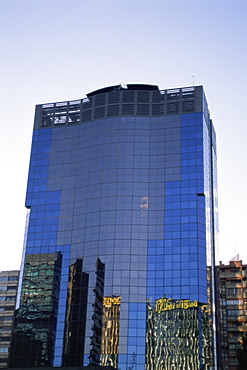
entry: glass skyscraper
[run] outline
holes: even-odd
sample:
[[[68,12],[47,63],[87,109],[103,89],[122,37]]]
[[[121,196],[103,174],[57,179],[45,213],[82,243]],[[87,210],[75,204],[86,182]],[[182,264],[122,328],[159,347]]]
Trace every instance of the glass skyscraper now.
[[[37,105],[35,116],[26,200],[28,211],[11,353],[11,367],[46,366],[109,366],[123,370],[216,369],[216,361],[214,277],[215,252],[217,241],[217,199],[215,134],[202,85],[161,91],[156,85],[129,84],[108,87],[89,93],[86,98],[79,100]]]

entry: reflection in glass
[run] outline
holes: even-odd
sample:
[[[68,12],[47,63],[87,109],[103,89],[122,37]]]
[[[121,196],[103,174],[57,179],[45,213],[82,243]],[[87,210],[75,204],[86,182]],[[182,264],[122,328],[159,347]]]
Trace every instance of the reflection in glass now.
[[[142,198],[141,196],[140,207],[140,217],[144,217],[146,218],[148,214],[148,210],[149,200],[147,196],[143,196]]]
[[[67,293],[66,317],[63,358],[63,366],[81,366],[83,361],[85,336],[86,314],[88,287],[88,274],[82,271],[83,261],[82,259],[77,259],[75,263],[71,265],[69,269],[69,277]]]
[[[117,359],[119,347],[119,328],[120,310],[120,306],[121,296],[110,296],[108,297],[104,297],[103,302],[103,307],[102,330],[101,353],[100,359],[101,357],[101,365],[107,366],[111,366],[117,369]]]
[[[93,305],[94,309],[94,313],[92,318],[93,320],[93,324],[92,329],[93,333],[91,337],[90,363],[91,367],[93,365],[95,366],[100,364],[101,341],[102,329],[103,304],[104,289],[105,269],[105,264],[98,258],[96,262],[96,282],[94,290],[95,296],[94,304]]]
[[[46,254],[26,255],[26,259],[24,269],[22,291],[20,303],[20,307],[16,312],[11,350],[10,363],[10,367],[53,366],[54,345],[56,330],[58,303],[60,284],[62,257],[61,253]]]
[[[147,302],[147,317],[146,340],[146,370],[177,369],[185,369],[196,370],[200,368],[209,369],[209,351],[208,330],[207,305],[201,305],[198,301],[180,300],[175,300],[164,298],[156,300],[154,307],[149,299]]]

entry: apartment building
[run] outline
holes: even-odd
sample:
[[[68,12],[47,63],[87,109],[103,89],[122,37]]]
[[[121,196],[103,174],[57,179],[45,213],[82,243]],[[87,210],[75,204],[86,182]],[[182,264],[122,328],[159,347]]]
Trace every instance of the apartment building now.
[[[18,279],[19,275],[19,271],[14,270],[12,271],[1,271],[0,274],[0,368],[6,368],[8,364],[9,352],[10,343],[12,331],[12,325],[13,321],[16,298]]]
[[[241,260],[231,260],[228,265],[224,265],[220,261],[220,265],[216,267],[216,273],[218,282],[217,287],[218,285],[218,327],[219,331],[218,338],[218,349],[220,369],[227,370],[236,370],[239,364],[237,356],[239,348],[240,348],[247,328],[247,296],[246,292],[247,274],[247,265],[244,265]]]

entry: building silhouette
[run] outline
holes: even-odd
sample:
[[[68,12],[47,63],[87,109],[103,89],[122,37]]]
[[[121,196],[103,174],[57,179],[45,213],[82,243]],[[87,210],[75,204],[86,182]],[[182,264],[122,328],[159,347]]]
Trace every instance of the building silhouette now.
[[[218,228],[217,219],[216,143],[214,130],[202,85],[161,91],[156,85],[130,84],[106,87],[89,93],[85,99],[37,105],[35,116],[26,201],[28,211],[23,258],[20,275],[20,284],[11,351],[10,367],[110,366],[121,369],[164,369],[187,369],[189,363],[192,369],[216,369],[215,310],[215,281],[214,270]],[[169,328],[169,335],[164,336],[165,328]]]
[[[218,347],[220,369],[225,370],[237,370],[239,365],[238,356],[238,352],[242,345],[244,337],[246,337],[247,327],[247,310],[247,265],[243,264],[241,260],[231,260],[226,266],[220,261],[220,265],[216,266],[217,285],[218,287],[217,291],[218,325],[219,330]]]

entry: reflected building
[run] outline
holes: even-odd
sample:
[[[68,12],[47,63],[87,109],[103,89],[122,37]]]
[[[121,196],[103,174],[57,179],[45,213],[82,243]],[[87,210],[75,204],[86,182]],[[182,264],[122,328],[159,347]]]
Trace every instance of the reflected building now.
[[[69,270],[69,277],[67,293],[66,312],[63,355],[63,366],[81,366],[83,357],[85,337],[86,317],[88,287],[88,274],[83,271],[83,263],[82,259],[76,259],[75,263],[71,264]]]
[[[37,255],[31,254],[26,256],[24,267],[22,285],[22,289],[19,308],[16,312],[12,337],[12,346],[10,354],[10,367],[24,367],[35,366],[39,367],[46,366],[52,366],[52,362],[54,355],[58,310],[62,257],[61,253],[56,253],[42,254]]]
[[[129,84],[108,87],[89,93],[84,99],[40,105],[36,107],[26,201],[28,211],[15,324],[12,352],[17,354],[11,366],[98,366],[102,365],[135,370],[151,369],[164,363],[173,365],[175,360],[182,370],[189,363],[202,368],[216,368],[214,267],[217,230],[216,138],[203,87],[197,86],[160,91],[157,85]],[[169,300],[176,307],[170,310],[158,309],[160,300]],[[197,302],[197,306],[184,307],[185,303]],[[170,328],[170,336],[164,335],[166,326]],[[38,358],[33,358],[33,350],[37,347]],[[185,343],[190,347],[186,354]]]
[[[105,264],[99,259],[97,259],[96,264],[96,282],[95,286],[93,290],[95,297],[93,305],[92,328],[91,344],[90,357],[90,364],[94,366],[100,365],[101,344],[102,338],[102,326],[103,308],[104,290]]]
[[[201,304],[197,301],[192,302],[188,300],[174,300],[163,298],[156,300],[155,307],[148,301],[147,306],[146,357],[146,369],[151,370],[160,370],[165,369],[169,370],[176,369],[185,369],[196,370],[201,368],[206,369],[210,369],[209,342],[208,313],[207,304]]]
[[[118,361],[119,341],[119,335],[120,313],[120,309],[121,297],[109,296],[111,297],[104,297],[103,302],[103,310],[102,329],[101,350],[101,354],[100,358],[101,360],[101,364],[107,366],[111,366],[117,368]]]

